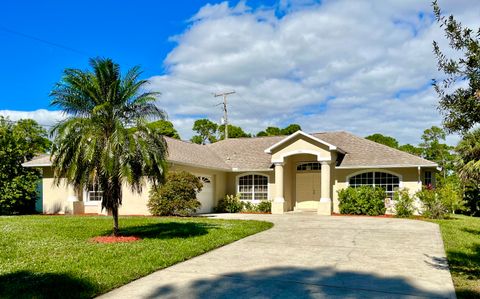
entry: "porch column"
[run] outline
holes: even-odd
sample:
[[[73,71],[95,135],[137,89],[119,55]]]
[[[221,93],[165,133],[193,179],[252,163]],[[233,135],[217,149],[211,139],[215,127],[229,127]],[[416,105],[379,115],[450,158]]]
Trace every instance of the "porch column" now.
[[[321,196],[318,209],[318,215],[331,215],[332,201],[330,196],[331,166],[330,167],[331,161],[321,161]]]
[[[276,162],[275,165],[275,198],[273,202],[272,203],[272,214],[283,214],[285,210],[284,207],[285,207],[284,190],[284,181],[283,176],[284,172],[283,168],[284,164],[283,162]]]

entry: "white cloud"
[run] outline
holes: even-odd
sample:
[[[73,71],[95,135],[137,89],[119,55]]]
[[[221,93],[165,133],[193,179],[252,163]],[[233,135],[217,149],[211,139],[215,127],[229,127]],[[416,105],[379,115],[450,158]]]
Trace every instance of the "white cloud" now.
[[[432,41],[436,39],[448,54],[452,54],[441,30],[433,18],[430,0],[377,1],[363,0],[280,0],[275,6],[250,7],[248,1],[207,4],[188,20],[187,28],[170,39],[177,44],[163,61],[166,73],[151,78],[151,89],[163,92],[157,104],[166,110],[183,138],[188,140],[193,134],[191,129],[195,119],[206,117],[219,122],[223,112],[217,104],[222,100],[213,97],[214,92],[234,90],[238,93],[229,97],[229,118],[232,123],[243,127],[246,131],[255,133],[270,125],[283,126],[293,122],[299,123],[306,131],[347,130],[362,136],[378,132],[396,137],[403,143],[418,143],[423,130],[433,125],[440,125],[441,117],[436,109],[437,97],[429,85],[431,79],[439,76],[432,50]],[[440,0],[440,5],[447,14],[451,13],[466,25],[475,28],[479,27],[480,2],[465,0]],[[59,117],[59,112],[33,111],[32,117],[43,123],[50,124]],[[24,113],[9,111],[12,119]],[[456,140],[454,136],[449,138],[450,143]]]
[[[65,118],[65,114],[60,111],[52,111],[44,109],[40,109],[33,111],[26,111],[4,110],[0,110],[0,115],[7,117],[12,121],[16,121],[22,119],[33,119],[43,126],[48,129],[57,122]]]
[[[437,98],[429,84],[431,79],[439,76],[432,50],[432,41],[437,40],[448,51],[443,34],[433,19],[430,1],[366,1],[350,0],[330,1],[284,0],[275,7],[250,8],[248,2],[209,4],[200,9],[190,20],[188,28],[173,39],[178,43],[163,61],[168,73],[152,78],[152,86],[163,92],[158,104],[167,110],[184,138],[190,137],[192,123],[196,118],[205,117],[218,121],[221,116],[220,108],[213,106],[219,101],[212,96],[212,92],[235,89],[238,93],[229,97],[230,121],[254,133],[270,125],[282,126],[297,121],[306,131],[347,130],[363,136],[372,133],[379,132],[397,137],[402,142],[418,143],[422,130],[432,125],[440,125],[441,118],[435,107]],[[452,13],[468,26],[478,27],[480,3],[453,1],[439,1],[446,13]]]

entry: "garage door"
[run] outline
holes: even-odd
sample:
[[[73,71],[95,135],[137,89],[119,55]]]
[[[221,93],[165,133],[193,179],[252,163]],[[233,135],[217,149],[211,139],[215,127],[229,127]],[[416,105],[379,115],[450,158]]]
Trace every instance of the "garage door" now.
[[[209,213],[213,212],[214,202],[214,197],[213,180],[212,176],[202,175],[197,175],[198,178],[202,181],[203,185],[202,191],[198,194],[197,195],[197,199],[201,202],[201,206],[199,210],[197,210],[197,213]]]

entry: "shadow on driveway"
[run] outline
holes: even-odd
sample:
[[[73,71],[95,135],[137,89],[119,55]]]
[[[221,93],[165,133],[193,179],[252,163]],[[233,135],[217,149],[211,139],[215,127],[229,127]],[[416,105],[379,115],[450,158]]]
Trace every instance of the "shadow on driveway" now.
[[[404,279],[395,277],[380,277],[376,275],[351,271],[340,271],[330,267],[326,267],[309,269],[293,267],[274,267],[248,272],[239,272],[218,276],[194,280],[187,285],[173,283],[164,285],[147,294],[143,294],[142,298],[323,298],[327,297],[350,298],[400,298],[416,296],[435,298],[452,298],[455,294],[447,294],[432,290],[420,290]],[[188,280],[190,273],[171,273],[171,276],[176,275],[181,281],[184,274]]]

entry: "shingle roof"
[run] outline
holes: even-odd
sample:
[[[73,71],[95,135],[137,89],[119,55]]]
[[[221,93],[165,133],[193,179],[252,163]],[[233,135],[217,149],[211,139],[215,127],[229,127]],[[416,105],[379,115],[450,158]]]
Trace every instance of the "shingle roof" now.
[[[404,167],[413,166],[423,166],[434,167],[438,165],[431,161],[422,158],[393,148],[359,137],[348,132],[340,131],[342,132],[336,132],[314,133],[312,135],[336,146],[344,150],[346,153],[339,167],[358,167],[367,166],[371,167],[392,166]]]
[[[285,136],[275,136],[273,137],[239,138],[232,138],[207,145],[208,148],[220,157],[234,170],[250,170],[269,169],[271,165],[271,155],[263,152],[269,147],[285,138]]]
[[[285,136],[276,136],[272,137],[242,138],[233,138],[206,145],[201,145],[165,137],[169,152],[168,161],[183,164],[208,168],[239,171],[244,170],[260,170],[269,169],[271,165],[271,155],[264,152],[268,148],[285,138]],[[350,133],[341,131],[342,132],[327,132],[310,134],[315,137],[335,146],[345,152],[345,156],[338,167],[350,168],[371,167],[408,167],[421,166],[436,167],[436,163],[424,159],[354,135]],[[50,165],[49,155],[43,155],[23,164],[25,167],[46,166]]]
[[[220,157],[217,154],[210,150],[208,146],[193,143],[179,140],[167,137],[164,138],[167,142],[169,155],[168,156],[168,161],[175,163],[187,164],[197,166],[209,168],[213,168],[229,170],[232,168]]]

